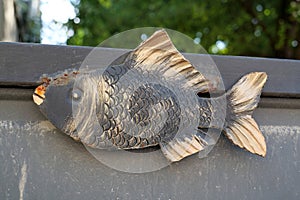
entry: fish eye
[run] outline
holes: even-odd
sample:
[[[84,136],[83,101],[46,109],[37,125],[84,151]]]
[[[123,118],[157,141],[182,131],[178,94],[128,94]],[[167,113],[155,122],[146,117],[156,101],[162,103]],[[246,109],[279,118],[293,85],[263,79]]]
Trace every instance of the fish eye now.
[[[71,97],[72,101],[74,101],[79,102],[82,98],[83,93],[82,90],[75,88],[71,91]]]

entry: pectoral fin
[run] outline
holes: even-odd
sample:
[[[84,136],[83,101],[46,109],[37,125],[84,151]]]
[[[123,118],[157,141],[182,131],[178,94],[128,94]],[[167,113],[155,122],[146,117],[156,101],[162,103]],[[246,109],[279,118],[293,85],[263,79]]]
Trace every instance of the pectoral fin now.
[[[182,138],[184,139],[176,138],[171,141],[167,143],[164,143],[164,142],[160,144],[161,148],[162,151],[165,157],[172,162],[180,161],[182,159],[186,157],[196,153],[204,149],[207,144],[206,143],[206,142],[196,135],[194,135],[190,138],[188,137]]]

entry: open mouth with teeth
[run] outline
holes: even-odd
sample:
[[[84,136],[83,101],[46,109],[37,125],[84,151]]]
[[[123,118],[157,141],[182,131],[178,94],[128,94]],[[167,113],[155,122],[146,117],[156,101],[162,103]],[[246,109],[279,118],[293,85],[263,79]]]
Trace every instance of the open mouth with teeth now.
[[[37,105],[41,105],[43,102],[45,98],[45,95],[47,87],[50,83],[51,79],[49,78],[43,77],[41,80],[43,83],[36,88],[33,94],[33,100]]]
[[[47,85],[45,84],[41,84],[43,85],[38,86],[35,90],[33,94],[33,100],[37,105],[41,105],[43,102],[45,98],[45,94]]]

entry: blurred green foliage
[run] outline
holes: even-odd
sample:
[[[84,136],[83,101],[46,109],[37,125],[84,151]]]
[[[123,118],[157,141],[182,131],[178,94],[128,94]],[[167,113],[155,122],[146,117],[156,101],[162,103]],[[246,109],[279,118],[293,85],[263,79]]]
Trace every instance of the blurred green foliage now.
[[[68,40],[68,44],[95,46],[112,35],[129,29],[141,27],[162,27],[176,30],[188,35],[203,46],[209,53],[239,55],[271,57],[300,59],[300,0],[264,0],[218,0],[214,1],[206,0],[199,1],[187,0],[163,0],[159,1],[155,0],[142,1],[132,0],[82,0],[79,4],[74,5],[77,9],[77,17],[68,22],[68,27],[74,30],[74,35]],[[219,48],[218,43],[225,44],[225,48]]]

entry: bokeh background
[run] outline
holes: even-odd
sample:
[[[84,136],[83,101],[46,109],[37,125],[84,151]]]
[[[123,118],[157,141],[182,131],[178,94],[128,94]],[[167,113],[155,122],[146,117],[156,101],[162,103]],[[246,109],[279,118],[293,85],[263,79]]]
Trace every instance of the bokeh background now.
[[[191,37],[196,44],[201,44],[210,54],[222,54],[295,59],[300,59],[300,0],[203,0],[199,1],[185,0],[150,0],[146,1],[130,0],[0,0],[0,41],[7,41],[30,42],[36,43],[68,45],[96,46],[110,36],[129,29],[141,27],[163,27],[179,31]]]

